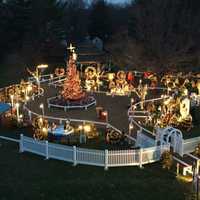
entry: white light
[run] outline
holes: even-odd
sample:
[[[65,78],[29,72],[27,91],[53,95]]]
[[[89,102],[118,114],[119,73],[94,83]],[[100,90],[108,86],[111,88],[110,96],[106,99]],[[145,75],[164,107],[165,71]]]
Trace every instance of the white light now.
[[[19,103],[18,103],[15,104],[18,109],[20,105]]]
[[[131,124],[133,123],[129,124],[129,129],[132,130],[133,128],[133,124]]]
[[[13,108],[14,100],[14,95],[10,95],[11,101],[11,105]]]
[[[40,104],[39,108],[40,106],[40,109],[42,109],[44,108],[44,104]]]

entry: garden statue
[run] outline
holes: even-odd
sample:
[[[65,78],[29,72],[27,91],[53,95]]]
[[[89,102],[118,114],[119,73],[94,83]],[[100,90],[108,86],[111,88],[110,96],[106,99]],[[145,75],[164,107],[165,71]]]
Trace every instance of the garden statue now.
[[[85,71],[85,87],[87,91],[95,91],[97,90],[96,79],[96,69],[94,67],[90,66],[86,68]]]
[[[196,147],[194,152],[195,156],[200,157],[200,142]]]
[[[113,95],[129,95],[131,92],[132,88],[132,84],[127,82],[126,77],[126,73],[123,71],[119,71],[116,76],[116,77],[115,81],[113,78],[115,77],[111,77],[109,78],[108,76],[109,80],[109,85],[110,93]]]
[[[35,118],[32,125],[33,125],[34,131],[34,136],[33,134],[34,139],[41,140],[45,140],[48,136],[48,129],[49,127],[48,120],[44,119],[40,117],[36,117],[38,118]]]
[[[138,96],[140,99],[140,107],[143,111],[144,107],[144,104],[146,96],[148,91],[148,87],[147,84],[143,85],[142,84],[141,80],[137,88],[133,90]]]
[[[180,104],[180,108],[181,120],[186,119],[190,114],[190,101],[188,97],[184,97],[181,101]]]
[[[198,80],[196,85],[198,90],[198,95],[200,95],[200,80]]]
[[[162,153],[161,160],[162,164],[162,168],[165,169],[170,170],[173,164],[173,156],[171,152],[169,151],[165,151]]]

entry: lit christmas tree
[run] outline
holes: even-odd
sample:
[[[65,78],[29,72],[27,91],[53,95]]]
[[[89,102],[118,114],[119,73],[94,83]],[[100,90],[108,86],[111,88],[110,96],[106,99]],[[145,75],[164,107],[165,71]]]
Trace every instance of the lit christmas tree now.
[[[73,51],[73,53],[70,57],[68,63],[66,75],[66,79],[64,83],[62,92],[61,93],[62,97],[66,100],[80,100],[84,98],[85,98],[85,92],[82,91],[81,85],[81,81],[79,76],[79,72],[77,71],[76,64],[76,55]]]
[[[91,106],[96,104],[96,102],[95,98],[91,95],[87,94],[82,90],[81,85],[81,81],[78,70],[76,65],[77,55],[74,50],[75,48],[71,44],[69,48],[70,52],[69,60],[67,64],[66,75],[66,80],[64,81],[63,88],[60,93],[62,95],[54,97],[49,100],[49,102],[51,105],[51,107],[57,107],[57,105],[64,108],[64,110],[73,108],[84,108],[86,109]]]

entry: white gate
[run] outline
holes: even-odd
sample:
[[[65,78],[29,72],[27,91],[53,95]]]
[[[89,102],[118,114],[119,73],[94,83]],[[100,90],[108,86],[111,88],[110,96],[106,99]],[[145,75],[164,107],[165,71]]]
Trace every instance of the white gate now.
[[[182,132],[179,130],[172,127],[167,127],[163,129],[158,129],[157,136],[157,141],[159,141],[161,145],[164,145],[169,144],[170,146],[173,150],[173,152],[177,153],[182,156],[183,156],[183,139]]]

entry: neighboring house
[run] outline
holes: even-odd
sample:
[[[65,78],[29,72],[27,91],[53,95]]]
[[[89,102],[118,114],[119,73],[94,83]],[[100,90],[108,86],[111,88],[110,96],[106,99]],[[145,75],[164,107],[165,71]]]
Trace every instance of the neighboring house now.
[[[99,37],[95,37],[92,41],[92,44],[101,51],[103,51],[103,42]]]

